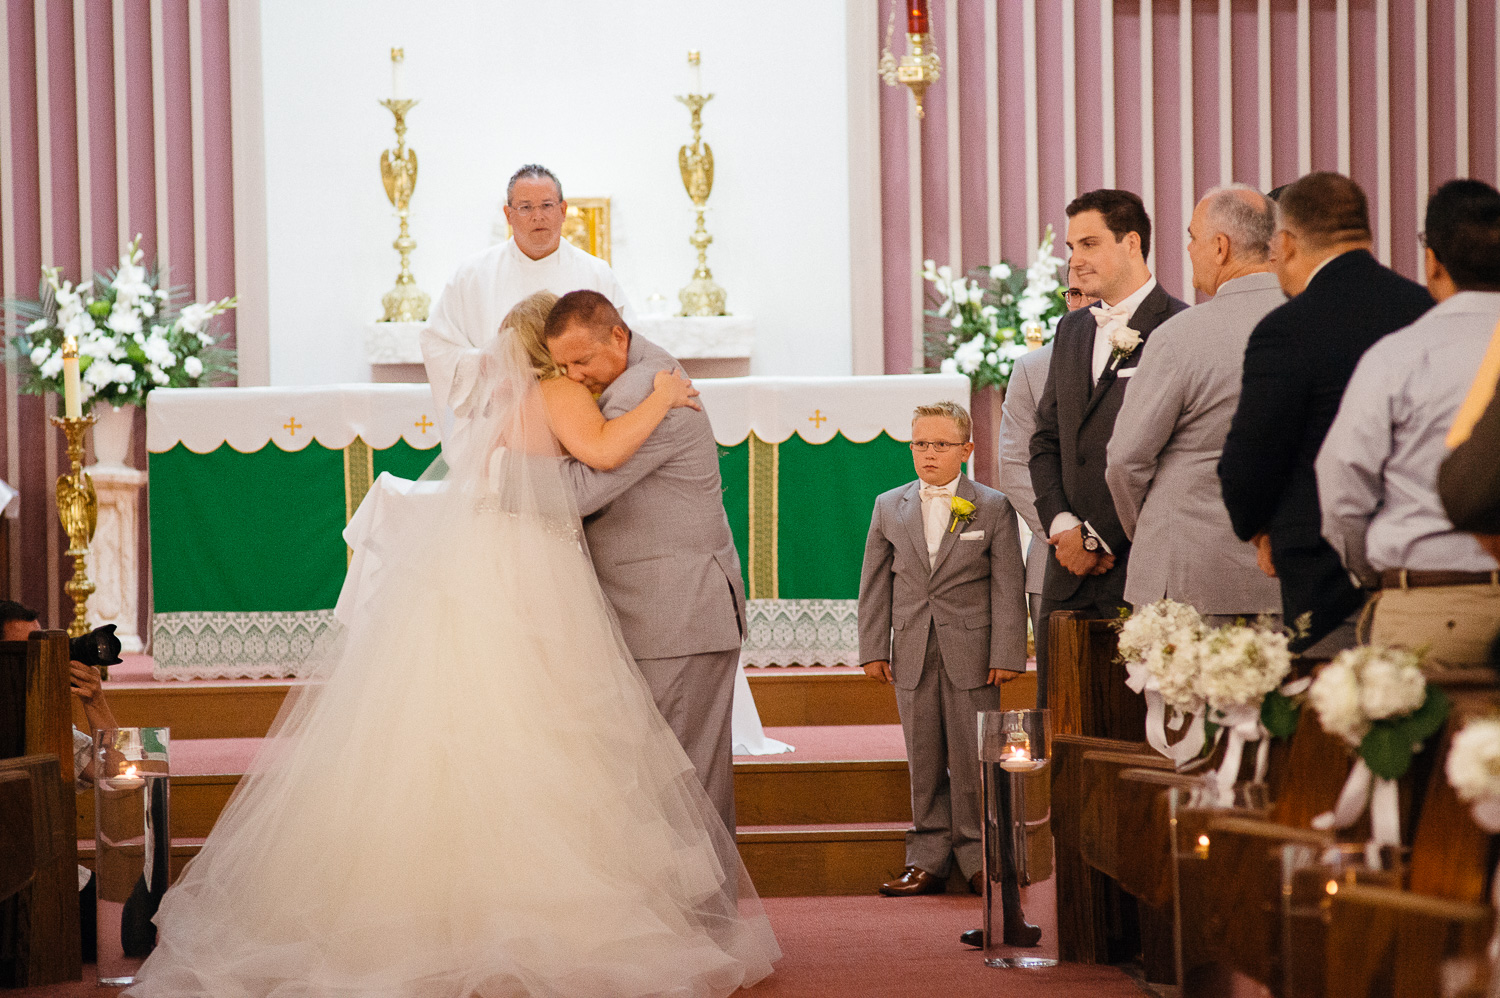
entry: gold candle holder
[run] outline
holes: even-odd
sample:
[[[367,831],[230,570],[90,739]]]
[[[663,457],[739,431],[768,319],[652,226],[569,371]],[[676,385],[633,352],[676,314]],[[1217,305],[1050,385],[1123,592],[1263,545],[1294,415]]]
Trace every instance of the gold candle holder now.
[[[400,254],[400,270],[394,287],[383,296],[384,315],[381,322],[422,322],[428,319],[430,297],[417,287],[410,268],[410,256],[417,244],[409,233],[409,204],[417,180],[418,163],[415,151],[406,147],[405,140],[406,127],[405,116],[419,102],[394,96],[378,102],[393,113],[396,139],[396,148],[382,151],[380,159],[381,176],[388,198],[397,211],[399,220],[399,235],[392,245]],[[404,61],[404,49],[394,48],[390,52],[394,68]]]
[[[714,163],[711,147],[701,140],[701,115],[703,107],[715,96],[693,93],[675,98],[688,107],[693,138],[691,145],[683,145],[679,151],[679,167],[682,180],[696,211],[696,226],[689,243],[697,249],[697,266],[690,281],[679,293],[681,316],[720,316],[726,314],[726,292],[714,282],[706,260],[706,249],[714,240],[706,230],[704,219],[707,201],[713,185]],[[699,52],[691,51],[688,56],[689,64],[695,67],[700,63]]]
[[[941,59],[937,53],[935,43],[929,28],[929,17],[925,0],[910,5],[907,32],[909,52],[897,60],[890,47],[895,25],[895,13],[893,8],[890,18],[884,47],[876,68],[887,85],[906,84],[912,91],[915,101],[917,119],[925,118],[923,101],[927,87],[937,82],[941,75]]]
[[[70,542],[67,554],[73,558],[74,572],[64,589],[74,602],[74,617],[66,630],[71,639],[87,634],[86,603],[96,587],[88,577],[86,559],[97,525],[98,507],[97,495],[91,477],[83,469],[85,431],[98,419],[91,413],[78,417],[50,417],[50,422],[64,431],[71,471],[58,477],[56,488],[56,498],[59,517]]]

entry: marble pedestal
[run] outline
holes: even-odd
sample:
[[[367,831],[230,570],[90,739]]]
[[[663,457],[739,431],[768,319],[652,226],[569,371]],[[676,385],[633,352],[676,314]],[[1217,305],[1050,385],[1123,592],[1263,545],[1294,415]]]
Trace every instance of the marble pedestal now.
[[[88,604],[88,621],[91,628],[114,623],[123,653],[138,653],[145,649],[139,630],[139,495],[147,480],[146,472],[120,464],[99,464],[85,469],[93,480],[98,499],[98,521],[87,559],[88,575],[97,587]]]

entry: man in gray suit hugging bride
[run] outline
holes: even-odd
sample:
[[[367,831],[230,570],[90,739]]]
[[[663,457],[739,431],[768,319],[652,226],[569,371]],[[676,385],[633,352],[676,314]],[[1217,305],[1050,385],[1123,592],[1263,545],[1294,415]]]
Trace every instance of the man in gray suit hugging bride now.
[[[879,889],[891,897],[943,892],[953,864],[977,894],[982,890],[981,810],[976,715],[1000,707],[1000,685],[1024,674],[1026,667],[1026,615],[1025,584],[1016,513],[1004,495],[962,475],[962,465],[972,451],[970,414],[957,403],[945,402],[915,409],[911,447],[918,480],[884,493],[876,499],[864,557],[859,596],[860,656],[866,675],[894,685],[909,760],[913,827],[907,835],[905,872]],[[1008,869],[1001,878],[1007,944],[1035,945],[1039,932],[1023,920],[1015,876]]]

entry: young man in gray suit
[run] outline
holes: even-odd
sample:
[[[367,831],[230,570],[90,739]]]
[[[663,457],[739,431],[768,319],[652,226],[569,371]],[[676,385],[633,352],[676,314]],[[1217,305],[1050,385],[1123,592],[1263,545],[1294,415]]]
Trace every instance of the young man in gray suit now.
[[[911,446],[918,480],[885,493],[876,498],[862,569],[859,602],[860,655],[866,675],[894,685],[909,759],[914,828],[907,834],[906,869],[900,877],[881,886],[883,895],[907,896],[944,891],[953,859],[976,893],[983,890],[977,713],[1000,708],[1000,685],[1024,673],[1026,667],[1024,579],[1015,511],[1005,496],[962,475],[962,465],[972,452],[970,415],[957,403],[945,402],[915,410]],[[1014,876],[1001,877],[1008,937],[1016,936],[1019,945],[1035,945],[1034,930],[1023,922]]]
[[[744,629],[744,598],[741,568],[722,501],[717,447],[708,418],[700,409],[682,408],[670,412],[631,460],[615,470],[600,472],[570,458],[567,465],[599,583],[617,617],[623,638],[651,689],[656,705],[679,739],[731,836],[735,829],[731,724],[734,683]],[[614,418],[632,409],[651,392],[656,373],[678,367],[674,358],[652,342],[631,333],[608,297],[583,289],[562,296],[547,319],[544,332],[549,351],[570,377],[596,393],[605,418]]]
[[[1194,606],[1214,623],[1281,612],[1280,587],[1257,568],[1255,551],[1236,537],[1224,505],[1216,467],[1239,400],[1245,347],[1258,321],[1287,300],[1267,257],[1275,220],[1274,203],[1243,184],[1211,190],[1198,204],[1188,225],[1194,286],[1213,300],[1171,317],[1155,331],[1120,410],[1108,445],[1106,477],[1121,526],[1133,546],[1125,583],[1125,600],[1137,607],[1165,597]]]
[[[1039,519],[1047,531],[1051,547],[1042,602],[1042,626],[1037,635],[1038,705],[1046,706],[1048,694],[1048,621],[1053,611],[1074,610],[1093,618],[1114,618],[1125,607],[1124,588],[1129,541],[1120,524],[1105,478],[1106,449],[1128,386],[1150,334],[1169,317],[1188,307],[1159,286],[1148,267],[1151,225],[1140,198],[1127,191],[1103,189],[1083,194],[1067,206],[1072,285],[1101,301],[1096,306],[1069,313],[1059,321],[1047,382],[1038,406],[1036,431],[1032,438],[1030,466]]]

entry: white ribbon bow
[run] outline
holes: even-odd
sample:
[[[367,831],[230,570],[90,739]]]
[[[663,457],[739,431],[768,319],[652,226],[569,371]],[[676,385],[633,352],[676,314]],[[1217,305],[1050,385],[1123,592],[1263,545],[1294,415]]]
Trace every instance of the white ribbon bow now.
[[[1199,755],[1206,741],[1202,708],[1187,712],[1178,711],[1171,731],[1175,734],[1182,732],[1185,723],[1187,728],[1178,741],[1169,744],[1167,738],[1166,703],[1159,691],[1159,684],[1144,665],[1139,663],[1127,663],[1127,686],[1135,692],[1143,694],[1147,705],[1146,736],[1151,747],[1170,760],[1180,769]]]
[[[1318,830],[1344,829],[1353,825],[1369,808],[1372,834],[1370,844],[1374,848],[1400,845],[1400,826],[1398,784],[1395,780],[1376,777],[1363,759],[1359,759],[1350,773],[1332,811],[1322,813],[1312,819],[1312,826]]]

